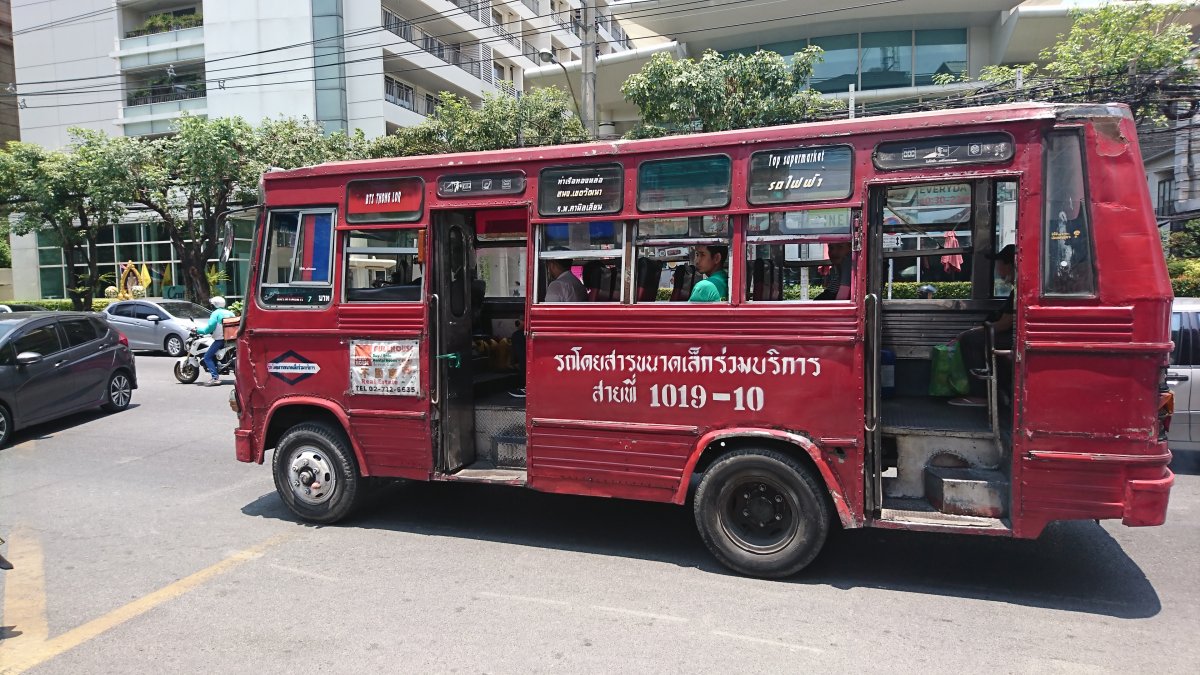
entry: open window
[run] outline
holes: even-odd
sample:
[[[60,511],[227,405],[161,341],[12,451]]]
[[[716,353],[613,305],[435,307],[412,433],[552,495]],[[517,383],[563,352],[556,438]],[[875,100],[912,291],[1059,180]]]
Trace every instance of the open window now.
[[[344,251],[345,279],[344,283],[346,300],[350,302],[420,302],[423,296],[424,262],[420,254],[425,236],[425,229],[389,229],[354,230],[346,232],[346,244]]]
[[[915,282],[922,285],[944,282],[971,282],[976,241],[973,223],[976,184],[965,182],[895,187],[888,190],[883,215],[882,247],[886,264],[883,271],[885,297],[894,297],[893,284],[897,282]],[[956,291],[955,297],[973,298],[972,291]]]
[[[750,215],[747,228],[746,283],[746,298],[753,302],[849,300],[853,295],[853,255],[851,251],[853,214],[850,207],[796,211],[763,212]]]
[[[696,284],[707,277],[697,265],[698,250],[702,247],[708,256],[723,255],[723,261],[708,275],[723,274],[725,294],[721,301],[728,302],[729,258],[731,223],[729,216],[717,215],[713,216],[682,216],[641,219],[636,226],[634,290],[634,303],[675,302],[688,301]]]
[[[553,262],[555,267],[574,275],[583,285],[587,295],[581,302],[621,302],[625,233],[623,224],[615,221],[593,221],[589,222],[552,223],[539,226],[538,258],[540,263],[538,302],[547,302],[547,289],[554,279],[549,278],[549,265]]]

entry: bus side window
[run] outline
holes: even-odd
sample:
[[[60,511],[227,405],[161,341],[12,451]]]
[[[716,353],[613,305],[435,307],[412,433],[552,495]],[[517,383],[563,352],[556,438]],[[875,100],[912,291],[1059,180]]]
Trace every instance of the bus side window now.
[[[748,222],[746,260],[746,299],[752,302],[846,300],[852,297],[853,279],[853,255],[850,250],[852,213],[849,208],[751,213]]]
[[[1043,223],[1042,295],[1079,296],[1095,295],[1095,276],[1085,180],[1082,134],[1072,129],[1048,132],[1045,145],[1045,197]]]
[[[422,296],[423,266],[418,259],[418,239],[423,230],[407,228],[358,230],[347,232],[346,237],[343,284],[346,300],[352,302],[421,302]]]
[[[538,303],[546,303],[547,289],[550,283],[548,269],[551,262],[565,263],[570,267],[568,271],[578,279],[584,290],[582,302],[620,303],[621,299],[621,280],[623,276],[625,233],[624,223],[617,221],[592,221],[590,222],[552,223],[539,226],[538,251],[539,264],[538,275],[539,287],[536,297]]]
[[[313,211],[275,211],[270,214],[262,281],[258,296],[263,304],[270,306],[311,307],[326,306],[332,301],[332,266],[334,215],[331,210]]]
[[[639,270],[636,278],[635,303],[688,302],[697,283],[711,276],[720,290],[720,275],[724,275],[724,295],[719,302],[729,302],[730,255],[731,229],[729,216],[682,216],[643,219],[637,222],[635,256]],[[710,258],[714,251],[725,251],[725,260],[706,274],[697,266],[697,252],[700,247]]]

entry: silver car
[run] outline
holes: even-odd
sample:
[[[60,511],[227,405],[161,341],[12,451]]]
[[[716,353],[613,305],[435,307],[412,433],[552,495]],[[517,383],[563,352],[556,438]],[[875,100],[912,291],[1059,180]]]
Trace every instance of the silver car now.
[[[1195,450],[1200,449],[1200,298],[1176,298],[1173,303],[1171,318],[1171,338],[1174,344],[1168,371],[1168,383],[1174,393],[1174,411],[1168,436],[1168,442],[1171,449]]]
[[[98,406],[112,412],[125,410],[130,404],[133,389],[137,388],[135,361],[124,337],[110,326],[101,314],[74,312],[19,312],[0,314],[0,447],[6,444],[14,430]]]
[[[132,349],[143,350],[165,351],[172,357],[183,356],[186,339],[191,329],[203,327],[208,322],[211,310],[190,302],[179,300],[156,300],[142,299],[121,301],[110,304],[105,310],[111,325],[127,337]]]

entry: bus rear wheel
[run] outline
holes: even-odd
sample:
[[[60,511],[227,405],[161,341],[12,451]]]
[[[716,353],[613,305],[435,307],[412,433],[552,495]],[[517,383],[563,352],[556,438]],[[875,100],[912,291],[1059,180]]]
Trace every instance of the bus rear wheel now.
[[[828,535],[830,516],[822,488],[810,471],[785,454],[770,449],[744,449],[722,456],[703,475],[694,500],[694,514],[701,538],[718,561],[735,571],[750,576],[769,578],[785,577],[797,573],[811,562],[820,551]]]
[[[349,442],[342,430],[325,423],[305,423],[291,427],[281,438],[274,453],[273,472],[277,491],[288,508],[301,519],[311,522],[327,524],[336,522],[348,516],[353,510],[359,495],[360,478]]]

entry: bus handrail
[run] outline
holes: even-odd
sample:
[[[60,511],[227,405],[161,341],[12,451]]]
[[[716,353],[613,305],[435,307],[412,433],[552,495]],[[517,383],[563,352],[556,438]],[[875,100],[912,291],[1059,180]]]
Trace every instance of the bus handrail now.
[[[434,357],[430,359],[431,366],[430,397],[431,405],[436,406],[440,404],[440,373],[441,363],[437,358],[441,353],[441,338],[442,332],[440,320],[440,300],[438,294],[430,294],[430,301],[431,325],[434,331],[433,347]]]

